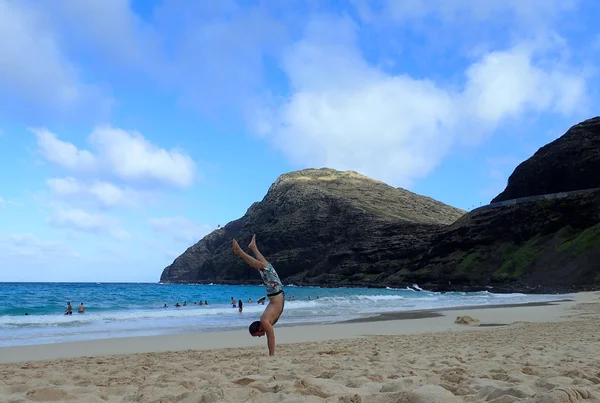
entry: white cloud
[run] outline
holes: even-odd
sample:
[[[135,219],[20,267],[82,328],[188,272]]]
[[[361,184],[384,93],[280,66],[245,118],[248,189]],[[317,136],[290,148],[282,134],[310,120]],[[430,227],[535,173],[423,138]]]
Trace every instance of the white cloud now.
[[[120,187],[110,182],[93,180],[91,181],[82,181],[72,177],[64,178],[51,178],[45,181],[54,195],[61,200],[70,202],[71,204],[75,202],[82,203],[100,208],[129,207],[138,207],[148,201],[149,196],[144,192],[129,188]]]
[[[76,146],[71,143],[62,141],[58,138],[56,134],[50,132],[46,129],[30,129],[37,137],[38,148],[44,158],[48,161],[61,167],[77,171],[88,171],[95,168],[97,162],[95,157],[87,150],[79,150]]]
[[[0,207],[4,207],[7,203],[1,196],[0,199]]]
[[[46,183],[55,198],[51,204],[58,207],[47,219],[48,224],[73,231],[107,235],[120,240],[129,239],[129,233],[121,228],[118,220],[103,213],[84,211],[81,207],[100,209],[123,207],[138,207],[146,204],[157,186],[161,185],[178,188],[187,187],[193,183],[195,171],[195,162],[187,155],[179,149],[168,150],[158,147],[147,140],[141,134],[108,127],[95,128],[88,139],[93,151],[81,149],[71,143],[61,140],[54,134],[45,129],[32,130],[37,137],[39,152],[47,161],[68,171],[72,176],[47,179]],[[123,182],[119,184],[106,180],[108,178]]]
[[[130,199],[125,199],[125,192],[120,188],[110,183],[106,182],[96,182],[91,185],[89,190],[90,194],[94,195],[100,202],[107,206],[115,206],[121,204],[127,200],[132,200]]]
[[[47,15],[34,6],[24,1],[0,1],[0,74],[0,85],[12,101],[4,106],[25,105],[29,106],[27,114],[31,115],[31,108],[41,113],[78,109],[82,111],[107,111],[112,101],[104,96],[97,87],[83,82],[79,77],[77,67],[72,64],[63,53],[59,39],[48,22]]]
[[[199,223],[184,217],[177,216],[173,217],[155,218],[150,220],[150,224],[153,229],[158,232],[167,233],[177,240],[190,244],[196,243],[202,238],[214,229],[208,225]]]
[[[481,119],[495,123],[506,117],[514,116],[527,111],[537,111],[552,110],[565,115],[571,114],[580,108],[585,99],[586,90],[584,77],[579,75],[576,71],[569,73],[561,71],[558,66],[545,69],[534,65],[533,55],[531,51],[526,48],[517,47],[509,51],[488,53],[479,61],[470,66],[466,73],[468,80],[468,85],[465,92],[466,101],[468,109],[473,111]]]
[[[48,220],[50,223],[55,225],[69,227],[79,230],[91,232],[99,232],[106,229],[106,222],[99,217],[87,213],[78,209],[73,209],[69,210],[57,210]]]
[[[119,177],[124,180],[145,182],[153,181],[177,187],[186,187],[192,184],[194,177],[195,164],[191,158],[178,149],[165,150],[154,145],[147,140],[138,132],[128,132],[119,128],[104,127],[95,129],[90,137],[90,142],[97,147],[103,162]]]
[[[51,216],[46,219],[48,223],[56,227],[97,234],[107,234],[119,240],[128,240],[129,234],[119,227],[118,221],[112,217],[104,215],[91,214],[79,209],[69,209],[58,208]]]
[[[31,234],[18,234],[3,238],[0,238],[0,260],[8,260],[14,258],[38,259],[46,262],[51,261],[56,258],[67,259],[75,259],[80,258],[80,255],[63,243],[48,241],[44,241],[40,240]]]
[[[152,185],[157,184],[181,188],[189,186],[193,183],[195,171],[195,164],[192,158],[179,149],[166,150],[158,147],[150,142],[137,132],[128,132],[122,129],[107,127],[101,127],[94,130],[87,140],[97,149],[96,155],[86,150],[81,150],[71,143],[62,141],[54,134],[45,129],[36,129],[31,131],[37,136],[39,152],[49,162],[75,172],[85,171],[99,173],[106,173],[127,182]],[[116,197],[116,188],[103,184],[94,191],[98,194],[102,193],[104,197]],[[106,196],[107,191],[112,191],[112,195]]]
[[[413,180],[427,174],[439,163],[457,141],[475,141],[507,119],[529,111],[539,112],[550,111],[570,114],[585,104],[585,79],[552,63],[537,64],[534,53],[521,47],[485,55],[466,70],[466,81],[462,88],[449,89],[429,80],[413,78],[407,75],[392,75],[367,64],[357,48],[354,27],[349,21],[315,20],[309,25],[306,38],[293,46],[286,55],[283,65],[292,86],[292,94],[288,99],[259,111],[254,122],[257,131],[275,145],[295,164],[302,166],[326,166],[339,169],[353,169],[398,186],[410,186]]]
[[[14,21],[14,30],[5,29],[6,46],[12,50],[12,60],[23,59],[24,70],[15,65],[11,70],[24,75],[27,70],[32,70],[23,83],[40,81],[49,88],[49,95],[62,91],[80,97],[92,92],[95,87],[81,85],[75,59],[83,53],[85,60],[82,67],[89,63],[102,65],[102,71],[92,73],[106,80],[116,75],[121,80],[132,72],[134,81],[143,73],[163,88],[175,89],[181,96],[180,101],[199,109],[210,117],[223,108],[236,108],[245,103],[264,82],[264,54],[274,55],[288,36],[285,24],[270,16],[285,8],[275,3],[268,5],[242,5],[237,1],[198,2],[180,1],[161,2],[152,7],[150,15],[139,15],[128,0],[59,0],[50,2],[25,1],[5,2],[12,13],[6,16],[6,21]],[[23,31],[23,44],[11,47],[17,28]],[[43,46],[47,41],[49,50],[34,41],[30,44],[25,41],[33,34],[39,36]],[[0,34],[2,34],[2,11],[0,7]],[[31,92],[41,86],[31,83]],[[25,16],[30,16],[33,23],[28,25]],[[56,81],[41,79],[46,77],[56,77]],[[39,58],[34,57],[36,52],[43,53]],[[23,18],[17,18],[17,13],[23,14]],[[63,81],[70,85],[59,85]],[[21,93],[17,87],[15,94]]]
[[[61,196],[71,196],[80,193],[82,189],[80,184],[75,178],[71,177],[65,178],[52,178],[47,180],[46,183],[54,194]]]

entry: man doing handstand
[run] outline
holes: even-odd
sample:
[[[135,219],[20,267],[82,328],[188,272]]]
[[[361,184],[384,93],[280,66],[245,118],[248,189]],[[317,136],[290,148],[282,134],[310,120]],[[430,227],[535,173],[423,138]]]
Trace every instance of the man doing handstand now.
[[[249,265],[258,270],[265,286],[269,302],[259,321],[253,322],[249,327],[250,334],[255,337],[260,337],[266,334],[268,347],[270,356],[275,355],[275,338],[273,326],[276,324],[283,311],[285,298],[284,297],[283,285],[272,265],[267,261],[257,248],[254,234],[251,241],[248,246],[254,254],[256,258],[249,255],[242,250],[235,239],[232,241],[234,253],[242,257]]]

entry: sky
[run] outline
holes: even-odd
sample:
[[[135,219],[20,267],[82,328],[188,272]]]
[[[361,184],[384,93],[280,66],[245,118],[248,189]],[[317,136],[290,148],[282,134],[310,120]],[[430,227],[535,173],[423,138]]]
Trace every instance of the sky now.
[[[598,114],[600,49],[600,2],[593,0],[238,0],[55,0],[0,0],[0,281],[70,281],[157,282],[164,267],[210,231],[242,216],[253,202],[260,201],[279,175],[299,169],[324,167],[355,171],[466,210],[486,204],[503,189],[512,170],[541,146],[561,136],[570,126]]]

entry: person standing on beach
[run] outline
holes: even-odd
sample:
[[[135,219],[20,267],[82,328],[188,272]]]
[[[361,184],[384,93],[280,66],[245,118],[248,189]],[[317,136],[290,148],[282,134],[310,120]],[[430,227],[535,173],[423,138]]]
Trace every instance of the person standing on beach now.
[[[269,302],[259,321],[252,322],[249,327],[250,334],[254,337],[260,337],[266,334],[267,338],[267,344],[270,356],[275,356],[275,336],[273,327],[277,322],[283,312],[285,299],[284,294],[283,285],[272,265],[265,259],[256,246],[256,237],[254,234],[251,241],[248,246],[255,256],[255,258],[249,255],[243,251],[235,239],[232,241],[234,253],[240,256],[252,267],[258,270],[265,286]]]

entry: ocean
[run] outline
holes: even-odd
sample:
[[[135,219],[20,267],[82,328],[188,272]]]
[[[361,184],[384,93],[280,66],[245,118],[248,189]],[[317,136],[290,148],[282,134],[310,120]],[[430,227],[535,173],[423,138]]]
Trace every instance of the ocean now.
[[[189,284],[126,283],[0,283],[0,347],[119,337],[211,332],[247,328],[249,323],[259,318],[266,305],[257,305],[256,300],[264,295],[264,286],[201,285]],[[569,296],[553,295],[498,294],[486,292],[453,292],[443,293],[405,289],[337,288],[301,287],[286,285],[286,298],[294,296],[296,301],[286,301],[284,313],[277,324],[333,323],[385,312],[478,305],[509,304],[558,300]],[[230,303],[231,298],[244,301],[242,314]],[[68,301],[73,305],[73,316],[63,315]],[[83,301],[85,308],[85,314],[77,314],[77,308]],[[195,304],[202,300],[208,302],[208,306]],[[188,305],[176,308],[175,303],[183,304],[186,300]]]

